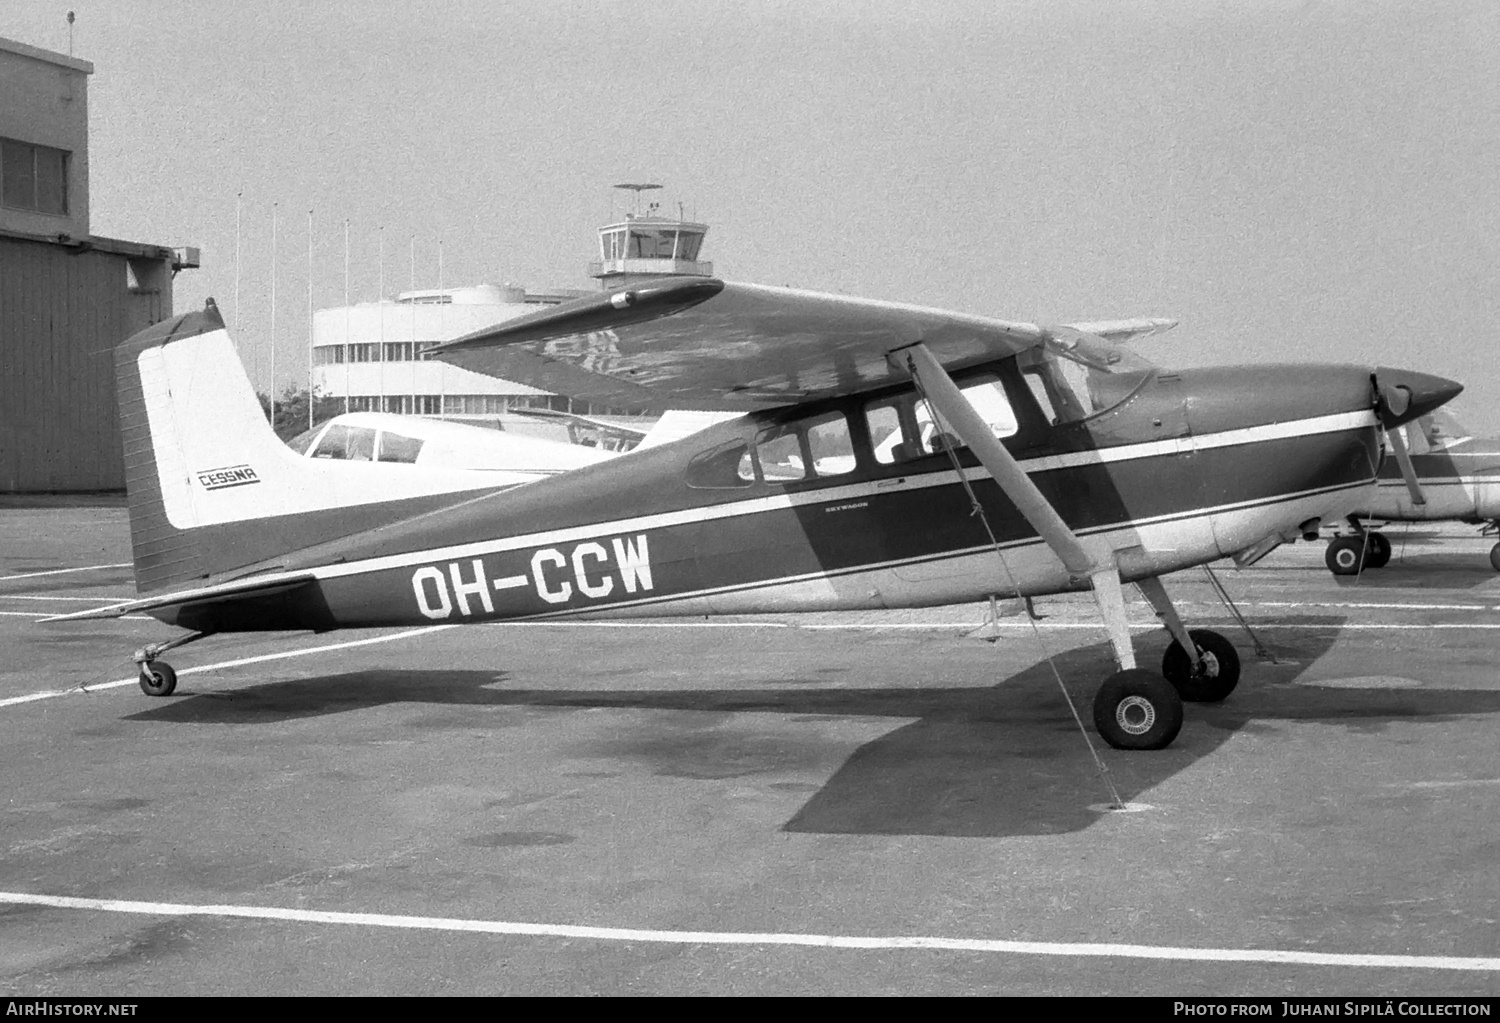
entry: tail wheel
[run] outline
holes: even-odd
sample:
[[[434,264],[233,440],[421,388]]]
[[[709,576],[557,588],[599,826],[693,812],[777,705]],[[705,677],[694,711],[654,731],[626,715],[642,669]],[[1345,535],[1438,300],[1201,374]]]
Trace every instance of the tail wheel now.
[[[142,665],[139,677],[139,686],[145,694],[151,696],[169,696],[175,689],[177,678],[174,669],[167,663],[160,661],[152,661]]]
[[[1363,537],[1339,536],[1330,541],[1325,556],[1325,562],[1329,570],[1336,575],[1357,575],[1361,569],[1365,553],[1365,543]]]
[[[1388,564],[1392,554],[1392,547],[1389,539],[1379,532],[1369,532],[1367,536],[1368,545],[1365,554],[1365,568],[1381,568]]]
[[[1235,688],[1240,677],[1240,662],[1235,646],[1221,635],[1209,630],[1190,630],[1189,635],[1197,650],[1199,661],[1198,670],[1194,670],[1191,660],[1181,645],[1174,640],[1164,652],[1162,660],[1162,675],[1176,689],[1182,700],[1189,702],[1219,702],[1226,698]]]
[[[1496,571],[1500,571],[1500,543],[1498,543],[1490,550],[1489,559],[1492,566]]]
[[[1178,734],[1183,720],[1183,702],[1176,689],[1162,677],[1144,669],[1126,669],[1108,677],[1100,687],[1094,703],[1094,721],[1101,736],[1114,748],[1126,750],[1152,750],[1166,748]]]

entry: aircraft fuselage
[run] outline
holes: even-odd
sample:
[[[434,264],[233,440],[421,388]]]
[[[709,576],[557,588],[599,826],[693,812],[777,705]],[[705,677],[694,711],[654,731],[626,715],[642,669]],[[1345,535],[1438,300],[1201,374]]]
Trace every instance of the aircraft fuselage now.
[[[498,621],[584,615],[635,616],[730,614],[920,606],[1088,588],[1069,574],[966,449],[947,450],[907,385],[746,415],[678,441],[508,491],[486,494],[323,543],[327,524],[290,515],[264,523],[293,554],[225,576],[309,572],[314,579],[253,600],[191,602],[152,612],[172,624],[208,632]],[[1117,563],[1126,581],[1197,565],[1246,549],[1270,535],[1295,536],[1302,523],[1341,517],[1365,503],[1381,457],[1368,368],[1349,366],[1263,366],[1152,373],[1107,411],[1054,426],[1050,402],[1010,358],[953,373],[960,388],[977,379],[1002,390],[1011,412],[1003,442],[1087,548]]]

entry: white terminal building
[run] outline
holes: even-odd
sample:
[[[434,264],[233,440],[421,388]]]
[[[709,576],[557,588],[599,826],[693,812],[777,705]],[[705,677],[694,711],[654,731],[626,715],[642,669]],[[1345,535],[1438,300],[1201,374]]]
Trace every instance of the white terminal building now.
[[[316,310],[313,325],[313,387],[318,395],[346,399],[348,411],[377,411],[491,421],[515,409],[550,409],[588,415],[618,415],[622,410],[605,408],[421,357],[421,353],[432,345],[587,294],[583,289],[531,292],[513,285],[480,284],[463,287],[402,292],[393,300]],[[605,290],[660,276],[712,275],[712,263],[697,260],[708,225],[657,216],[655,203],[644,216],[631,214],[599,229],[599,260],[589,263],[589,272]]]

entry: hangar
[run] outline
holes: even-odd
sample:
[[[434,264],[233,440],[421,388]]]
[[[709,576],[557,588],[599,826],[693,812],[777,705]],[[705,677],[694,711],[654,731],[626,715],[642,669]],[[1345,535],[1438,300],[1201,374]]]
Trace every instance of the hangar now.
[[[87,85],[92,63],[0,37],[0,218],[0,493],[106,491],[124,489],[124,473],[115,402],[113,347],[117,341],[172,315],[172,282],[177,271],[198,266],[198,252],[97,236],[90,233]]]

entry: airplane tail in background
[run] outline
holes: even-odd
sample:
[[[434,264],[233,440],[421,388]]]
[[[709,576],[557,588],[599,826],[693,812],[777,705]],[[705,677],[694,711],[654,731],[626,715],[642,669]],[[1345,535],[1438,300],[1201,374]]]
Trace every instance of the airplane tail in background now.
[[[218,581],[271,567],[276,558],[305,547],[453,503],[474,493],[498,490],[517,483],[501,474],[349,462],[329,463],[302,459],[278,439],[267,421],[212,298],[203,310],[166,320],[122,342],[116,349],[116,379],[137,589],[143,593],[168,587]]]

